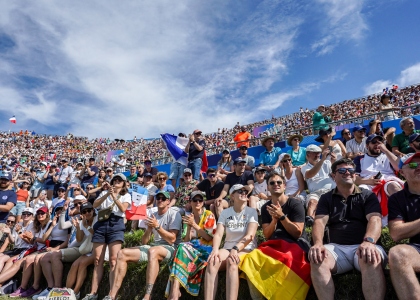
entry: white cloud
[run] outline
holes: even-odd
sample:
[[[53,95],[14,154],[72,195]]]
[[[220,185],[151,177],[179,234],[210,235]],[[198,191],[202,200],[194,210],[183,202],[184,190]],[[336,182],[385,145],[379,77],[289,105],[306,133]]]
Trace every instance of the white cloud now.
[[[287,71],[289,54],[294,47],[299,25],[303,22],[297,17],[284,14],[276,15],[284,3],[265,1],[256,6],[253,13],[248,12],[238,17],[237,24],[229,14],[224,1],[200,3],[191,0],[182,2],[170,1],[136,2],[124,2],[111,6],[110,2],[96,1],[48,2],[39,1],[27,3],[23,6],[17,1],[4,4],[0,13],[0,27],[14,39],[16,47],[0,57],[0,87],[7,91],[12,105],[0,109],[9,113],[18,113],[25,118],[20,122],[32,125],[34,121],[44,125],[60,127],[64,133],[70,131],[77,135],[120,137],[145,136],[156,136],[161,132],[191,131],[198,126],[206,132],[214,131],[218,127],[229,127],[238,121],[245,123],[251,121],[256,116],[248,112],[253,100],[268,92],[273,83],[280,80]],[[43,82],[29,87],[36,79]],[[241,106],[242,112],[231,108]],[[21,76],[33,77],[22,81]]]
[[[368,26],[362,12],[364,0],[317,0],[326,16],[325,20],[321,23],[323,26],[323,36],[318,40],[312,44],[311,48],[319,55],[324,55],[330,53],[337,47],[340,42],[345,41],[358,42],[364,37],[365,33],[368,29]]]
[[[390,88],[393,83],[389,80],[378,80],[366,86],[363,89],[365,94],[368,95],[374,94],[377,93],[382,92],[384,88],[388,87]]]

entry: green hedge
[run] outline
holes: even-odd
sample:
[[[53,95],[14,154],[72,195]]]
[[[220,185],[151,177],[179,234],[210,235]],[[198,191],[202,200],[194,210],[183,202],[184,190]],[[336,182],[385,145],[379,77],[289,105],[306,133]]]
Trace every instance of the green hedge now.
[[[128,299],[141,299],[145,291],[145,287],[146,262],[139,264],[129,264],[128,270],[121,289],[119,293],[119,299],[125,300]],[[361,274],[356,272],[352,272],[347,274],[335,276],[333,278],[336,290],[336,299],[363,299],[361,284]],[[164,299],[164,293],[169,275],[169,271],[166,265],[162,265],[153,291],[152,299]],[[140,229],[133,234],[126,234],[125,239],[124,247],[130,247],[139,245],[143,233]],[[102,299],[109,292],[108,265],[105,268],[104,276],[99,288],[99,299]],[[396,244],[389,235],[389,231],[386,227],[382,232],[382,243],[387,253],[390,248]],[[225,299],[225,273],[221,272],[219,276],[219,285],[216,299]],[[251,299],[246,281],[241,279],[238,299]],[[92,265],[88,270],[88,275],[86,279],[86,283],[83,287],[81,292],[82,296],[90,291],[93,269]],[[386,276],[387,284],[387,290],[386,299],[397,299],[389,275]],[[199,297],[193,297],[187,294],[185,290],[181,290],[182,295],[181,299],[204,299],[202,287]],[[308,294],[307,299],[317,299],[316,295],[312,287]],[[265,241],[261,229],[257,233],[258,242]],[[70,268],[71,264],[65,264],[64,275],[68,272]],[[310,236],[310,229],[306,229]],[[5,299],[8,297],[0,297],[0,299]]]

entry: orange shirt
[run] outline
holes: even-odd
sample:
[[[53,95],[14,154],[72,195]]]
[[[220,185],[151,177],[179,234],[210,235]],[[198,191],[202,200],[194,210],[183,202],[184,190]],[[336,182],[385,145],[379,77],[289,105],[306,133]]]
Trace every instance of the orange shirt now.
[[[16,192],[17,197],[17,201],[21,201],[26,202],[27,199],[29,194],[28,190],[18,189],[20,190]]]
[[[234,141],[237,142],[237,148],[239,148],[243,145],[247,146],[249,149],[249,144],[248,140],[251,138],[251,134],[248,132],[240,132],[234,137]]]

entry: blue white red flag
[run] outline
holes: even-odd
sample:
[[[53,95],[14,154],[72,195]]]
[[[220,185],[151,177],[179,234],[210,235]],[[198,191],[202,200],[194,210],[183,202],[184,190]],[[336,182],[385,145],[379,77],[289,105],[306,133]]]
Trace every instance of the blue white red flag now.
[[[177,136],[169,134],[161,134],[161,136],[166,145],[166,147],[168,151],[174,159],[175,161],[187,166],[188,162],[188,154],[184,151],[190,139],[186,138]]]

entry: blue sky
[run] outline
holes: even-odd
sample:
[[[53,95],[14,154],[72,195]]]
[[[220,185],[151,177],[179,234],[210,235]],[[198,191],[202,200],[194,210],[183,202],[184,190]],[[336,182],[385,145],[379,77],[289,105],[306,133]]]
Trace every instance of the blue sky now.
[[[196,127],[210,133],[220,127],[232,127],[238,122],[244,124],[297,111],[300,106],[313,108],[322,103],[327,104],[354,98],[378,91],[394,83],[402,86],[420,82],[420,66],[418,30],[418,16],[420,1],[317,0],[309,1],[187,1],[10,1],[0,0],[0,130],[9,130],[9,117],[15,115],[18,121],[13,130],[28,129],[41,133],[64,134],[70,132],[76,135],[114,138],[155,137],[162,133],[192,132]]]

